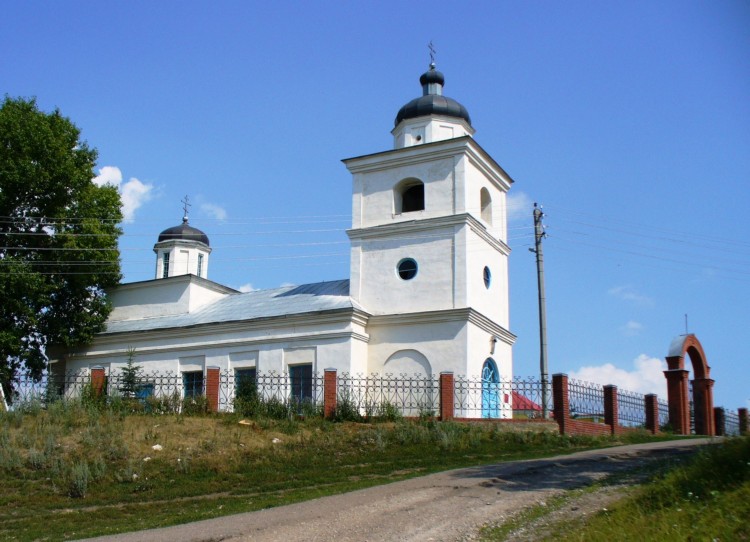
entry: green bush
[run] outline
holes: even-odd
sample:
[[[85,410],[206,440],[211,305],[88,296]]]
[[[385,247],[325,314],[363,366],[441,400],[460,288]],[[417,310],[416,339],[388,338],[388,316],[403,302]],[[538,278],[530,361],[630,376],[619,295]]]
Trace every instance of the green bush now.
[[[144,410],[146,412],[154,415],[175,414],[179,413],[182,406],[182,399],[178,391],[174,391],[172,394],[165,396],[148,396],[145,401]]]
[[[364,419],[360,412],[357,404],[346,394],[340,396],[337,400],[336,408],[333,416],[333,420],[339,422],[347,421],[356,422],[362,422]]]
[[[394,422],[402,420],[403,418],[402,412],[400,410],[397,406],[389,402],[384,402],[379,405],[376,416],[379,420],[383,421]]]
[[[181,411],[183,415],[203,415],[209,412],[208,401],[205,396],[194,396],[183,399]]]
[[[85,460],[81,461],[81,462],[74,464],[71,470],[69,478],[68,495],[73,498],[84,498],[88,490],[88,485],[91,478],[91,475],[88,464]]]

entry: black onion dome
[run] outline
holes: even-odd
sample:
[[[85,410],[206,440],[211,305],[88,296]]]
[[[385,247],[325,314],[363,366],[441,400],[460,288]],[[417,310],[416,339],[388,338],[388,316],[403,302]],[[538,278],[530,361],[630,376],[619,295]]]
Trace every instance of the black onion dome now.
[[[420,82],[423,88],[423,96],[412,100],[405,105],[398,111],[394,124],[396,126],[404,120],[431,115],[440,115],[463,119],[471,126],[471,121],[468,111],[462,104],[451,98],[442,95],[442,87],[444,83],[444,75],[435,69],[433,64],[428,71],[421,75]]]
[[[206,234],[200,230],[191,226],[185,220],[182,224],[164,230],[158,237],[158,242],[173,240],[182,240],[200,242],[208,246],[209,246],[209,240]]]
[[[436,83],[444,86],[445,79],[443,73],[433,68],[429,70],[420,76],[420,85],[424,86],[431,83]]]

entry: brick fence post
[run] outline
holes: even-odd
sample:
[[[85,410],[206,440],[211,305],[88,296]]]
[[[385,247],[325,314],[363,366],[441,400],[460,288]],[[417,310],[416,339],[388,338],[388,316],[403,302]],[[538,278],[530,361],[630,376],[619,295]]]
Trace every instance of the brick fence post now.
[[[646,429],[653,434],[657,434],[659,431],[659,417],[658,398],[656,394],[648,394],[644,396],[645,408],[645,421]]]
[[[555,419],[558,423],[560,434],[566,434],[569,424],[569,404],[568,375],[560,373],[554,374],[552,379],[554,414]]]
[[[619,428],[619,420],[618,403],[617,386],[613,385],[607,385],[603,387],[604,397],[604,423],[611,426],[611,435],[617,435]]]
[[[106,375],[104,367],[100,366],[96,366],[91,368],[90,375],[90,382],[94,397],[100,397],[104,391],[106,379]]]
[[[664,372],[667,382],[667,386],[669,410],[669,421],[676,435],[690,435],[690,418],[688,384],[688,371],[683,369],[671,369]]]
[[[718,436],[725,436],[726,434],[725,412],[724,408],[720,407],[714,407],[713,411],[715,435]]]
[[[738,408],[739,425],[739,429],[740,435],[744,435],[748,433],[749,427],[749,422],[750,422],[748,414],[748,408]]]
[[[220,380],[220,369],[216,366],[209,366],[206,370],[206,376],[205,393],[207,401],[208,410],[212,412],[218,412],[219,408]]]
[[[440,417],[441,421],[451,421],[454,417],[454,376],[453,372],[446,371],[440,373]]]
[[[327,419],[332,419],[335,415],[337,407],[337,370],[333,368],[324,369],[324,389],[323,393],[324,399],[324,417]]]

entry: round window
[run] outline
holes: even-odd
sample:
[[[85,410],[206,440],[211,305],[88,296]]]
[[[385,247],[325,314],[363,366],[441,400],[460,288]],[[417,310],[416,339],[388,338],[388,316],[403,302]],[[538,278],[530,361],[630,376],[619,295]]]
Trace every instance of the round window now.
[[[486,288],[489,288],[491,283],[491,272],[489,268],[490,267],[485,266],[483,272],[483,277],[484,283]]]
[[[397,268],[398,274],[402,280],[411,280],[416,276],[418,267],[416,261],[410,258],[405,258],[399,262]]]

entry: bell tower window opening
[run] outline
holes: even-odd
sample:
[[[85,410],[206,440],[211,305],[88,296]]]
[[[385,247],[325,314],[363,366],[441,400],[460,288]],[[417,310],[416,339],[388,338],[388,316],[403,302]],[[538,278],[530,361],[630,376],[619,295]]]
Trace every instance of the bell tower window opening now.
[[[203,264],[204,260],[204,255],[199,253],[197,263],[197,276],[202,277]]]
[[[424,185],[419,179],[405,179],[397,185],[394,191],[394,210],[396,214],[399,214],[408,212],[421,211],[425,209],[424,189]]]
[[[163,278],[167,278],[169,275],[169,252],[164,252],[163,255],[162,276]]]
[[[480,199],[481,217],[483,221],[492,226],[492,200],[489,192],[486,188],[482,188],[480,192]]]

